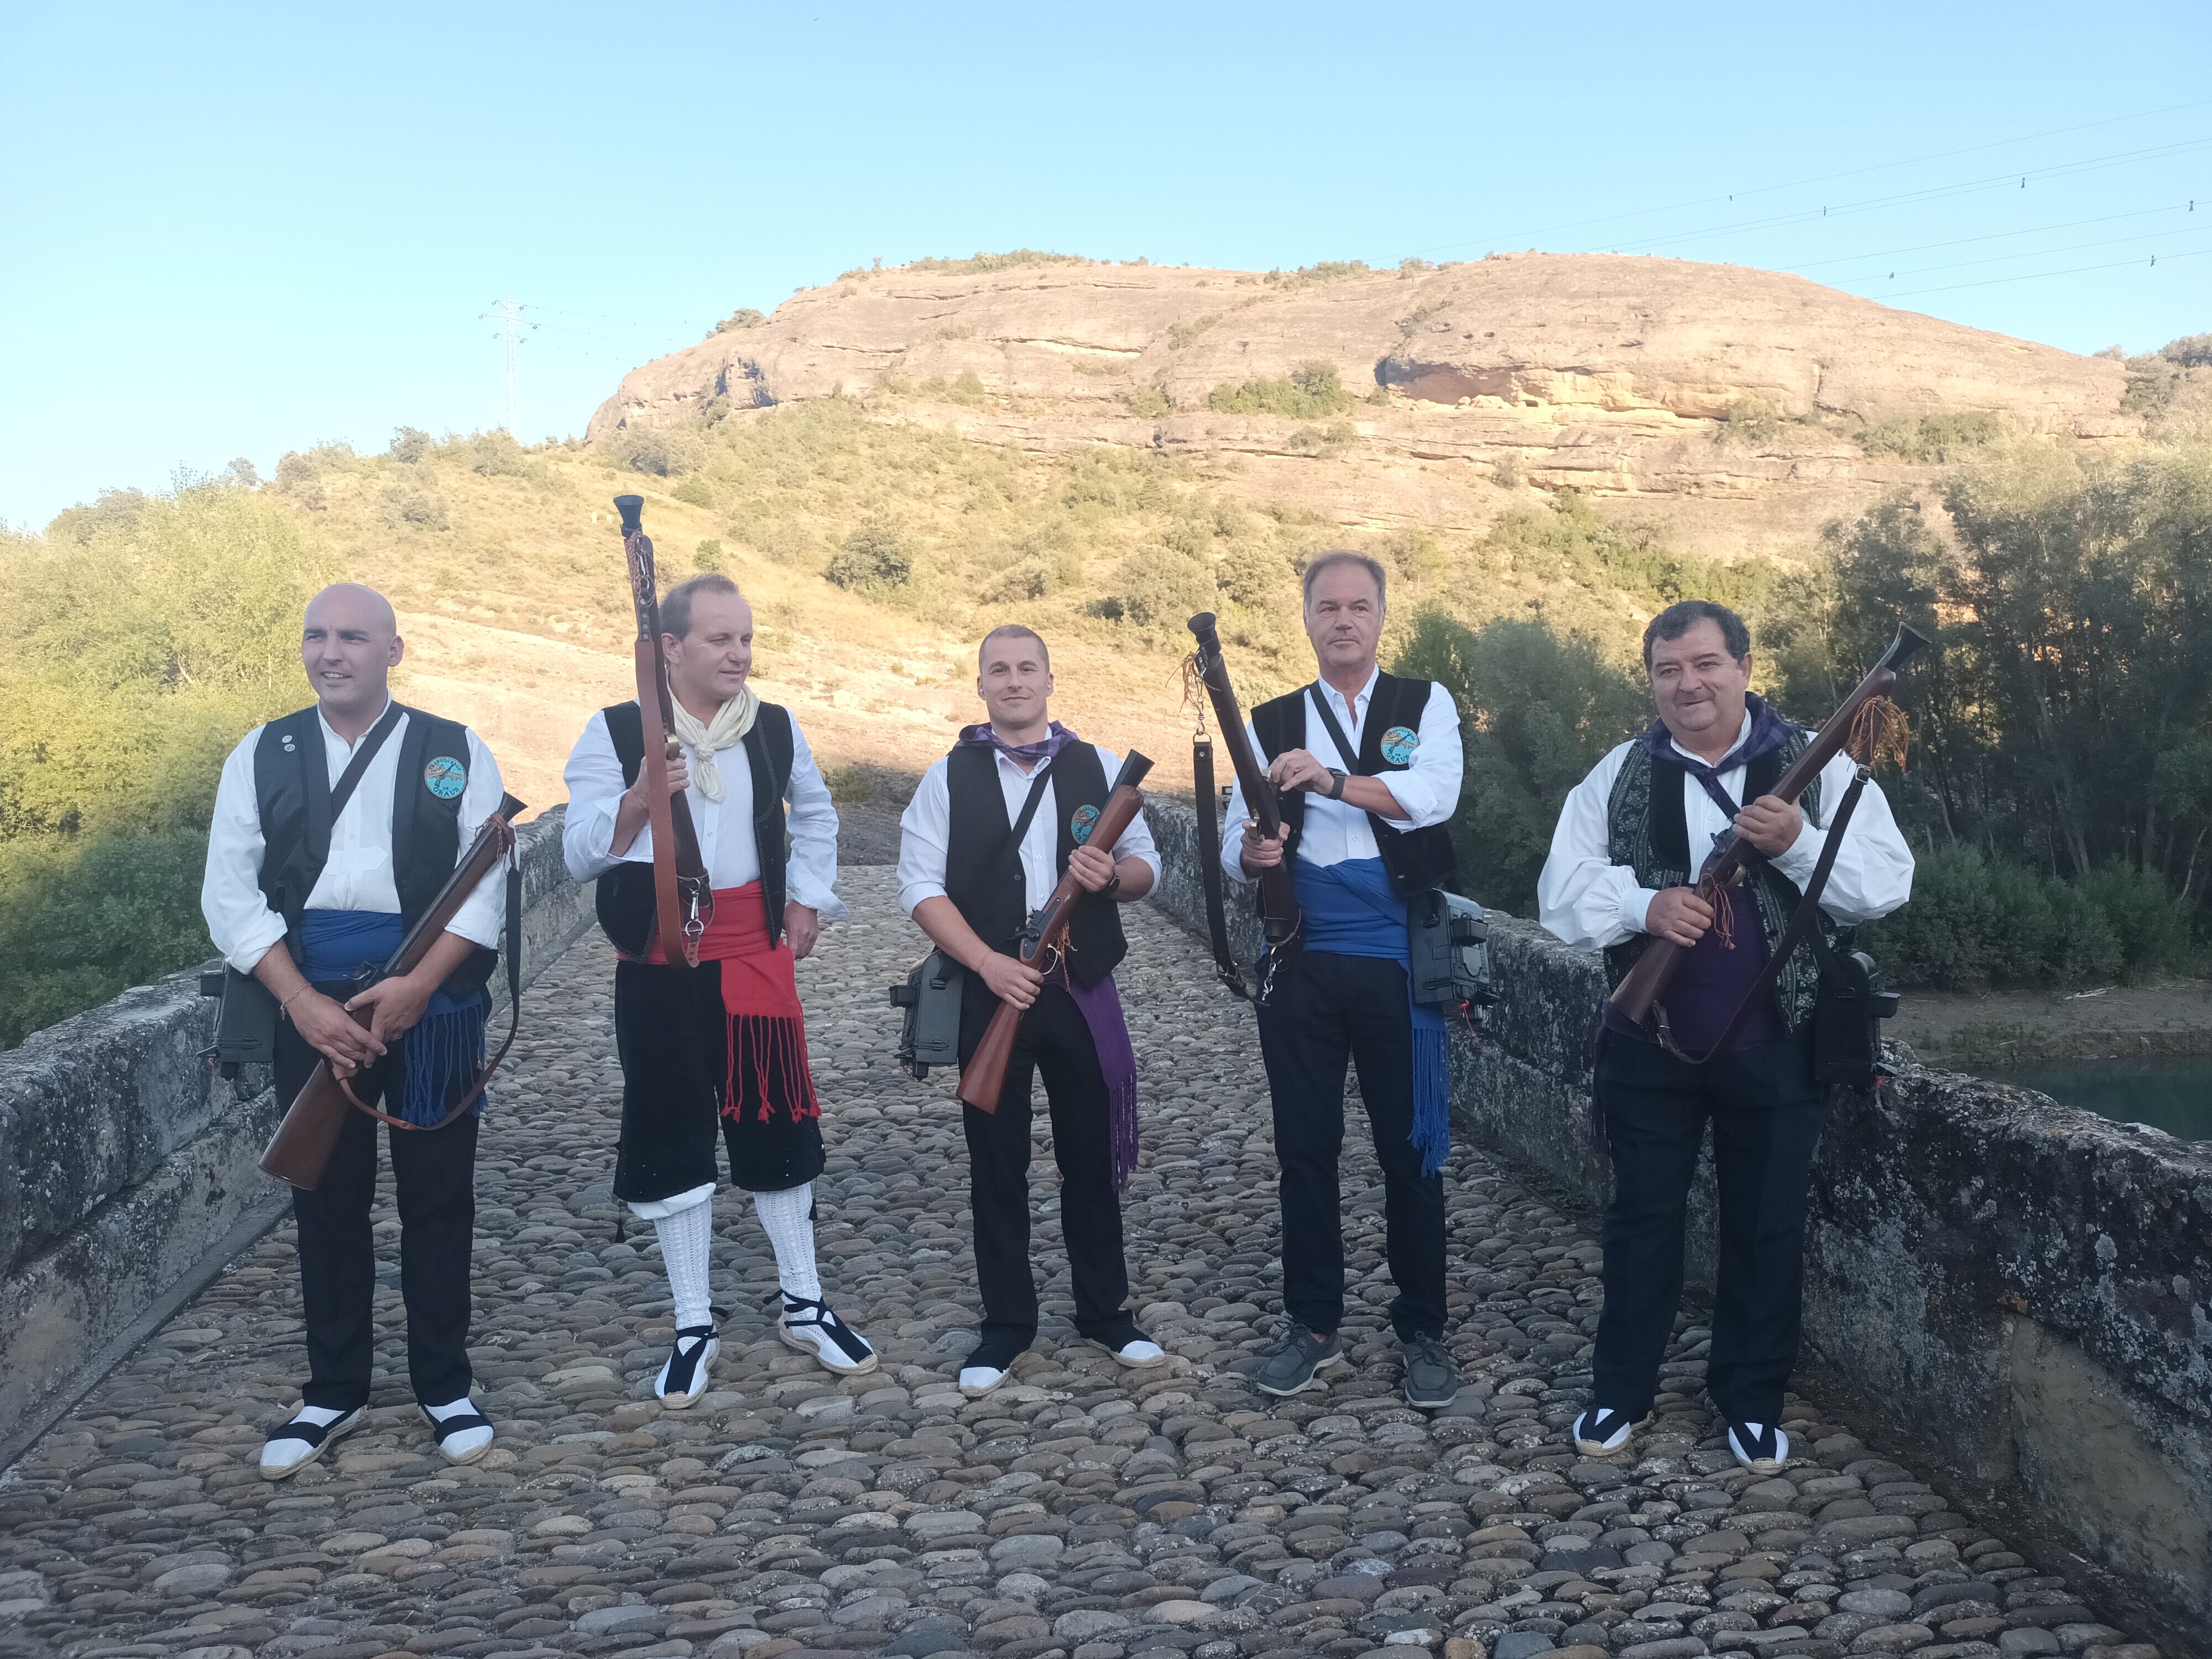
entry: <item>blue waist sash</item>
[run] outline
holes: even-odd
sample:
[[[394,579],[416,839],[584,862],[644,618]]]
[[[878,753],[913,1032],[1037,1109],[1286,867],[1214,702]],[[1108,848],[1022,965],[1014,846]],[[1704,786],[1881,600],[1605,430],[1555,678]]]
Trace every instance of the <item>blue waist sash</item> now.
[[[388,1092],[397,1095],[397,1105],[384,1108],[410,1123],[428,1127],[441,1121],[453,1101],[473,1085],[483,1066],[490,998],[482,987],[457,999],[442,988],[433,994],[420,1020],[399,1040],[390,1062]],[[312,985],[331,986],[379,971],[404,941],[404,920],[397,913],[309,909],[302,913],[300,970]],[[484,1100],[481,1096],[471,1111],[480,1114]]]
[[[1307,951],[1390,960],[1406,969],[1412,1036],[1413,1089],[1412,1144],[1422,1152],[1422,1173],[1426,1176],[1438,1173],[1449,1153],[1448,1028],[1440,1011],[1412,1002],[1407,909],[1378,857],[1321,865],[1300,858],[1294,869],[1297,897],[1303,915],[1302,941]]]

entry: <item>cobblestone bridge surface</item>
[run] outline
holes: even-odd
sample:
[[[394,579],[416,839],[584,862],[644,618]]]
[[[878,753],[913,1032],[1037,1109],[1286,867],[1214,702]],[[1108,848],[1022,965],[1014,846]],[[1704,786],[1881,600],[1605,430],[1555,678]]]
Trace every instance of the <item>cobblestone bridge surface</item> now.
[[[996,1395],[964,1403],[953,1379],[976,1322],[960,1131],[947,1080],[915,1085],[891,1065],[884,988],[919,952],[883,867],[847,872],[855,916],[801,972],[833,1150],[819,1192],[830,1294],[883,1350],[878,1374],[838,1382],[772,1337],[773,1262],[748,1206],[720,1205],[714,1293],[730,1312],[714,1391],[686,1413],[661,1412],[649,1387],[670,1337],[669,1303],[649,1231],[620,1237],[607,1190],[619,1081],[610,1036],[610,955],[594,936],[529,994],[523,1044],[483,1138],[476,1271],[479,1395],[501,1437],[480,1465],[441,1464],[405,1391],[396,1260],[380,1299],[380,1378],[368,1425],[295,1480],[264,1484],[253,1464],[263,1433],[288,1415],[301,1363],[291,1227],[269,1234],[102,1384],[0,1484],[0,1654],[356,1659],[395,1652],[775,1659],[816,1655],[1166,1659],[1434,1651],[1446,1658],[1682,1659],[1703,1653],[2152,1656],[2068,1591],[1806,1401],[1788,1413],[1801,1455],[1779,1479],[1739,1472],[1699,1396],[1707,1333],[1681,1329],[1668,1364],[1661,1425],[1625,1465],[1578,1461],[1562,1438],[1579,1398],[1599,1297],[1593,1239],[1465,1148],[1449,1170],[1455,1347],[1469,1383],[1455,1407],[1431,1419],[1398,1399],[1374,1163],[1356,1131],[1346,1188],[1352,1273],[1350,1365],[1328,1392],[1273,1404],[1241,1375],[1279,1310],[1271,1137],[1249,1013],[1214,988],[1197,945],[1140,908],[1125,985],[1146,1079],[1145,1161],[1127,1198],[1129,1249],[1143,1322],[1176,1359],[1137,1381],[1073,1341],[1054,1203],[1043,1182],[1037,1245],[1050,1270],[1043,1337]],[[397,1249],[387,1189],[378,1231]]]

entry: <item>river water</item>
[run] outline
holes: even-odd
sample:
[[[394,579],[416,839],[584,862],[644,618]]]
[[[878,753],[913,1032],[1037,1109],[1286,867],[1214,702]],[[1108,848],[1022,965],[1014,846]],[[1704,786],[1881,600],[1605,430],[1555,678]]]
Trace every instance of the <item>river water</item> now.
[[[2212,1140],[2212,1057],[2192,1056],[2057,1061],[1985,1071],[1983,1074],[1999,1081],[2036,1090],[2067,1104],[2119,1121],[2145,1123],[2189,1140]]]

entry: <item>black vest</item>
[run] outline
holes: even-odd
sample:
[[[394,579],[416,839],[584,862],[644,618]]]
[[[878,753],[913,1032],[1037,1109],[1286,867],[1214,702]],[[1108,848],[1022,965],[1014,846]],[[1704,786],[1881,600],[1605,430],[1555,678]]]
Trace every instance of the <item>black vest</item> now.
[[[1408,769],[1411,758],[1394,762],[1384,756],[1383,735],[1398,726],[1417,733],[1431,696],[1432,683],[1378,673],[1359,741],[1359,755],[1347,770],[1355,775],[1373,776]],[[1371,813],[1369,817],[1381,857],[1400,894],[1408,896],[1443,884],[1456,872],[1456,856],[1447,827],[1442,823],[1401,832]],[[1252,711],[1252,725],[1268,762],[1286,751],[1310,746],[1307,726],[1310,686],[1257,705]],[[1284,792],[1279,805],[1287,831],[1286,854],[1294,857],[1306,806],[1306,791]]]
[[[997,768],[997,750],[988,746],[963,745],[948,756],[946,777],[950,806],[945,884],[946,894],[979,938],[1001,954],[1017,954],[1018,939],[1029,917],[1026,885]],[[1072,741],[1056,755],[1038,811],[1057,817],[1054,877],[1063,876],[1076,845],[1075,817],[1087,807],[1092,822],[1107,800],[1110,787],[1096,748]],[[1098,983],[1121,962],[1127,950],[1116,899],[1092,894],[1076,906],[1069,930],[1068,969],[1086,988]]]
[[[794,744],[792,719],[787,708],[763,702],[742,745],[749,764],[753,792],[753,826],[769,948],[781,939],[787,889],[787,838],[782,804],[793,766]],[[624,957],[642,958],[650,942],[656,903],[651,864],[623,861],[596,883],[595,909],[602,928]],[[642,763],[644,745],[641,710],[634,700],[601,711],[627,787],[635,783]]]
[[[1608,799],[1609,859],[1634,871],[1639,885],[1656,890],[1694,884],[1697,873],[1690,863],[1685,781],[1678,769],[1659,763],[1638,743],[1630,745]],[[1809,1027],[1820,984],[1819,961],[1811,941],[1801,941],[1778,975],[1771,994],[1787,1030],[1800,1036]],[[1759,910],[1765,945],[1770,956],[1802,898],[1801,890],[1762,858],[1753,860],[1747,880]],[[1780,749],[1749,763],[1741,787],[1746,801],[1771,793],[1784,772],[1807,748],[1811,735],[1798,728]],[[1616,989],[1653,937],[1640,933],[1604,951],[1609,983]],[[1834,923],[1823,909],[1814,918],[1832,950],[1842,955],[1853,948],[1854,931]],[[1820,823],[1823,787],[1817,775],[1799,799],[1810,822]]]
[[[264,728],[254,756],[255,789],[264,848],[258,880],[270,907],[285,920],[287,945],[295,962],[301,959],[301,918],[328,859],[332,827],[328,763],[318,708],[311,707],[271,722]],[[392,811],[392,871],[404,925],[410,928],[428,911],[453,872],[459,856],[462,788],[452,787],[453,768],[459,767],[464,787],[471,751],[465,726],[408,707],[406,729],[399,738]],[[496,963],[497,951],[478,947],[446,980],[443,989],[458,995],[485,982]],[[430,786],[434,777],[452,793],[442,794]]]

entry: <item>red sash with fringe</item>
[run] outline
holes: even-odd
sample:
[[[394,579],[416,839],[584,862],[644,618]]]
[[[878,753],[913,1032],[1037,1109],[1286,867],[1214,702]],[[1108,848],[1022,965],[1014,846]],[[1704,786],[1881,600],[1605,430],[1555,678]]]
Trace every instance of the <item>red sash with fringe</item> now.
[[[759,1121],[768,1122],[780,1108],[795,1121],[820,1117],[820,1109],[811,1079],[802,1008],[795,982],[795,961],[787,939],[769,947],[762,885],[757,880],[738,888],[714,890],[713,918],[701,942],[700,959],[720,962],[721,1000],[730,1023],[722,1114],[735,1119],[742,1114],[736,1082],[742,1065],[749,1068]],[[667,960],[656,935],[647,961],[665,966]],[[771,1097],[773,1073],[786,1079],[786,1099]]]

